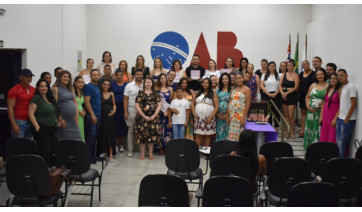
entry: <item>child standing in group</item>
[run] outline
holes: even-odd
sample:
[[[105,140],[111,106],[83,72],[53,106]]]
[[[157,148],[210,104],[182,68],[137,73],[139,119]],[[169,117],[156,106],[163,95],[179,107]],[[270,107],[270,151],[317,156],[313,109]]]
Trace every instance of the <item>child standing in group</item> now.
[[[185,127],[186,127],[189,120],[190,112],[190,106],[189,102],[185,99],[183,97],[183,92],[182,87],[178,86],[175,91],[176,93],[176,99],[172,100],[170,107],[171,108],[172,118],[169,115],[169,125],[170,129],[172,127],[173,134],[173,138],[176,139],[183,139],[185,135]]]

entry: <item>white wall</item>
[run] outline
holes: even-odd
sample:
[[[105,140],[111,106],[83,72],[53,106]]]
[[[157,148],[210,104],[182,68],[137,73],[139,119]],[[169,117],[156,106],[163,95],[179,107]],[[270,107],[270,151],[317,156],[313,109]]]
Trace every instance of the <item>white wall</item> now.
[[[319,18],[311,24],[308,24],[308,35],[310,35],[309,49],[310,57],[317,55],[321,57],[323,61],[323,68],[328,62],[332,62],[336,63],[338,69],[343,68],[347,70],[349,77],[349,81],[353,83],[358,89],[357,106],[357,121],[352,141],[355,139],[362,139],[362,131],[359,130],[362,125],[360,121],[362,117],[361,109],[362,107],[360,99],[362,92],[362,85],[360,82],[361,77],[360,70],[360,63],[359,59],[362,45],[362,39],[360,38],[362,33],[362,5],[353,5],[353,6],[339,10],[330,14],[326,13],[324,8],[319,13],[323,14],[323,18]],[[318,13],[321,6],[313,7],[313,14]],[[351,142],[351,155],[354,155],[355,149],[353,144]]]
[[[261,59],[265,58],[279,62],[286,59],[289,32],[292,36],[292,56],[293,58],[297,32],[300,33],[301,38],[305,35],[307,25],[311,20],[312,14],[311,5],[88,5],[88,56],[94,59],[96,65],[100,63],[103,51],[107,50],[112,53],[113,61],[118,67],[119,60],[124,59],[128,61],[129,67],[134,66],[137,55],[141,54],[145,57],[146,65],[153,66],[150,50],[153,39],[162,32],[169,31],[175,31],[184,36],[189,45],[189,56],[184,66],[187,66],[190,62],[201,32],[204,34],[211,58],[216,59],[217,31],[231,31],[235,33],[238,39],[236,47],[241,50],[246,57],[259,68]],[[304,40],[300,39],[300,46],[304,45]]]
[[[26,67],[32,70],[36,76],[31,85],[35,85],[36,81],[40,76],[41,72],[46,71],[53,73],[55,67],[60,66],[76,74],[77,65],[76,60],[77,51],[82,50],[85,55],[87,51],[86,40],[86,27],[87,9],[85,5],[1,5],[6,11],[5,15],[0,16],[0,39],[4,41],[4,48],[22,48],[27,49],[27,62]]]

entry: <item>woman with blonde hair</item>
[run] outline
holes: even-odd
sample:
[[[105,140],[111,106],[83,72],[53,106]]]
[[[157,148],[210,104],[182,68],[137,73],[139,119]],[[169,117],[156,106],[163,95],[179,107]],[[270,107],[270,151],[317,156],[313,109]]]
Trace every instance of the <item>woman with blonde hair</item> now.
[[[137,56],[136,63],[134,67],[132,67],[132,76],[134,76],[136,68],[137,69],[142,69],[143,71],[143,79],[147,78],[146,77],[146,76],[150,76],[150,72],[149,67],[146,67],[145,64],[145,60],[143,56],[142,55],[138,55],[140,56]]]
[[[163,68],[163,64],[161,59],[157,57],[154,60],[153,70],[152,70],[150,74],[152,78],[156,83],[158,79],[158,78],[160,75],[161,74],[166,74],[166,72]]]
[[[58,141],[65,140],[72,140],[76,139],[78,140],[82,140],[81,134],[78,127],[78,115],[77,102],[76,97],[74,93],[74,88],[72,82],[71,74],[68,70],[64,70],[59,73],[58,77],[52,88],[53,95],[57,104],[59,115],[60,127],[57,128],[57,135]]]

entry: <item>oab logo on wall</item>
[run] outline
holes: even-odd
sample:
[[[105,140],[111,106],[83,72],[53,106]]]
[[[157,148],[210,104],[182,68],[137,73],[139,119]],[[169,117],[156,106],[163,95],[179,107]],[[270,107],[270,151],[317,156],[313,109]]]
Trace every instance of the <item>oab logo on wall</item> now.
[[[178,33],[174,32],[164,32],[157,36],[154,40],[151,47],[151,55],[153,59],[153,60],[158,57],[162,60],[163,64],[163,68],[167,69],[171,69],[172,63],[175,60],[180,60],[182,64],[186,61],[189,53],[189,48],[188,44],[186,40],[183,36]]]
[[[158,57],[162,60],[163,64],[163,68],[167,69],[171,69],[172,63],[175,60],[180,60],[182,64],[186,61],[189,54],[189,45],[185,38],[180,34],[176,32],[168,31],[169,32],[164,32],[158,35],[154,40],[151,47],[151,55],[153,60]],[[243,53],[238,49],[234,48],[237,42],[237,36],[232,32],[217,32],[217,68],[220,69],[224,67],[226,58],[228,57],[232,57],[234,61],[236,67],[239,67],[239,60],[243,57]],[[208,69],[208,63],[211,58],[208,49],[207,45],[202,32],[201,33],[198,42],[195,48],[194,54],[198,54],[200,57],[200,65],[207,69]]]

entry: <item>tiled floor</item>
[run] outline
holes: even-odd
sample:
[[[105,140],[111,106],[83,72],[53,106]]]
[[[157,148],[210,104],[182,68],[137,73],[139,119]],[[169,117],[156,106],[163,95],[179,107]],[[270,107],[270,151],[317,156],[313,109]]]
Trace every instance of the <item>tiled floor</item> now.
[[[142,161],[138,159],[139,154],[135,153],[133,158],[128,158],[126,153],[119,153],[114,162],[109,164],[104,170],[102,184],[102,201],[98,201],[98,188],[95,189],[94,194],[93,206],[122,207],[138,207],[138,195],[140,183],[143,177],[149,174],[166,174],[167,170],[165,163],[165,156],[162,156],[155,153],[155,159],[153,160],[146,159]],[[78,196],[72,195],[69,199],[68,207],[85,207],[89,206],[90,198],[89,196]],[[205,173],[206,161],[202,155],[200,162],[200,166]],[[197,198],[193,198],[190,206],[197,206]],[[91,166],[101,171],[100,161],[95,165]],[[209,178],[208,174],[204,177],[204,181]],[[85,188],[80,191],[85,191],[91,188]]]
[[[155,159],[151,161],[147,158],[142,161],[138,159],[139,154],[135,153],[133,158],[128,158],[126,153],[120,153],[115,159],[114,163],[110,163],[105,169],[103,173],[102,188],[102,201],[98,201],[98,191],[96,188],[94,195],[93,206],[114,207],[138,207],[138,195],[140,183],[143,177],[149,174],[166,174],[167,170],[165,163],[165,157],[155,153]],[[295,157],[299,157],[304,158],[305,151],[302,146],[303,138],[288,139],[288,141],[292,146],[294,151]],[[71,196],[69,202],[68,206],[72,206],[76,207],[81,206],[85,207],[89,206],[90,197],[86,196]],[[205,173],[206,167],[206,159],[201,155],[200,166]],[[197,206],[197,199],[193,197],[191,204],[192,208]],[[92,165],[92,167],[101,170],[99,161],[96,165]],[[209,172],[204,178],[204,183],[209,177]],[[87,188],[83,188],[82,191],[86,191]]]

